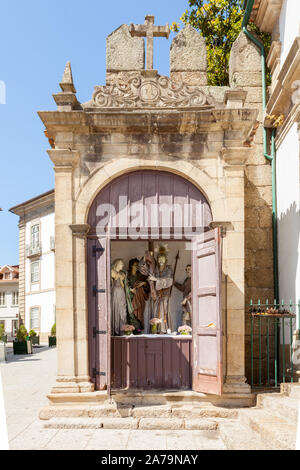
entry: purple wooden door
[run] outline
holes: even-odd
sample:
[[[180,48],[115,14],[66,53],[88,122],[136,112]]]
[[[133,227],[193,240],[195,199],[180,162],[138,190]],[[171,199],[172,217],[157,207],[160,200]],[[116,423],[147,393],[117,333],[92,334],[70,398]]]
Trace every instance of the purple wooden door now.
[[[153,239],[170,232],[170,238],[184,239],[189,227],[194,234],[197,227],[208,227],[212,219],[211,211],[205,196],[189,181],[177,175],[163,171],[143,170],[130,173],[121,176],[110,182],[107,186],[103,188],[95,198],[89,212],[88,223],[91,227],[90,234],[99,233],[99,229],[108,225],[111,227],[111,238]]]
[[[222,375],[222,322],[221,299],[221,242],[220,229],[218,228],[195,237],[192,255],[192,270],[193,315],[193,390],[204,393],[221,394],[223,378]]]
[[[110,301],[111,297],[110,290],[110,243],[108,238],[94,239],[88,240],[88,247],[89,265],[88,276],[89,298],[89,354],[90,376],[94,383],[96,390],[103,390],[107,389],[110,394],[110,343],[111,333],[110,310]]]

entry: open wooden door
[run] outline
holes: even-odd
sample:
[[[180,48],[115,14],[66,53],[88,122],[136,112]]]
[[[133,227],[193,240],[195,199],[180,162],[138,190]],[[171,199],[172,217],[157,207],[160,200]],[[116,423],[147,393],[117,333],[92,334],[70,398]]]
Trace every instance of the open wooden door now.
[[[192,256],[192,286],[193,336],[193,389],[194,391],[221,395],[222,391],[222,384],[223,380],[222,369],[222,322],[221,299],[221,243],[220,228],[215,229],[197,236],[194,240]]]
[[[88,249],[88,256],[90,257],[88,278],[89,292],[89,333],[90,375],[95,385],[95,390],[103,390],[107,389],[110,396],[110,345],[111,335],[110,306],[111,293],[110,290],[110,242],[109,237],[104,238],[89,240]]]

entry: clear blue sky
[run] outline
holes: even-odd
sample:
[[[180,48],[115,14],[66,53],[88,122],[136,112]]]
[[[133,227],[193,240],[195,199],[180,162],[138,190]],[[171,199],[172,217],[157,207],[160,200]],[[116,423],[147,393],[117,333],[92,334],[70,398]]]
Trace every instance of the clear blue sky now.
[[[18,264],[18,217],[8,212],[9,208],[54,187],[54,176],[51,162],[45,150],[50,147],[43,133],[44,127],[37,115],[37,110],[55,110],[55,104],[51,94],[60,91],[59,87],[66,61],[71,60],[75,85],[79,101],[84,102],[90,99],[95,85],[105,85],[105,37],[123,23],[143,23],[146,14],[155,15],[155,23],[163,25],[178,20],[188,4],[188,0],[116,0],[112,1],[94,0],[79,1],[75,0],[13,0],[1,3],[0,45],[0,79],[6,83],[6,105],[0,104],[0,147],[1,169],[0,206],[3,210],[0,214],[1,227],[0,234],[0,264]],[[169,48],[173,35],[168,40],[161,38],[155,39],[154,52],[154,66],[162,74],[169,75]]]

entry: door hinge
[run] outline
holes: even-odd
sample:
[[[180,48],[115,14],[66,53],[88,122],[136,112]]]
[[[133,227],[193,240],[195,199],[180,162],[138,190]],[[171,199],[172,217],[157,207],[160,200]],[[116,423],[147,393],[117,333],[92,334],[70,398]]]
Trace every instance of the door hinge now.
[[[94,285],[93,288],[93,294],[95,297],[97,293],[104,293],[107,291],[104,289],[97,289],[96,285]]]
[[[104,376],[106,376],[106,372],[100,372],[95,369],[97,368],[93,368],[92,372],[93,376],[93,378],[96,378],[97,375]]]
[[[93,338],[96,338],[96,335],[99,334],[105,334],[108,332],[105,330],[97,330],[96,327],[93,327]]]
[[[104,252],[104,248],[102,247],[96,247],[94,244],[93,249],[93,256],[96,256],[97,251],[98,252],[102,253]]]

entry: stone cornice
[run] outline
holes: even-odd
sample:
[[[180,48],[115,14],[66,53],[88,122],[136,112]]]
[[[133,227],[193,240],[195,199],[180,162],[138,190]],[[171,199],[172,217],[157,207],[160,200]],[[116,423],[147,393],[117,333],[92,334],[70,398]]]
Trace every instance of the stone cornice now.
[[[292,96],[296,91],[294,83],[300,79],[300,37],[296,37],[294,41],[287,57],[281,69],[277,79],[278,80],[276,85],[267,104],[266,111],[266,115],[278,115],[282,114],[287,115],[292,105]],[[270,126],[271,124],[267,117],[265,120],[265,125]]]
[[[253,11],[251,17],[252,21],[258,26],[261,31],[271,33],[277,20],[279,17],[282,6],[283,0],[262,0],[256,1],[256,5],[254,5]]]
[[[91,228],[89,224],[71,224],[69,226],[74,236],[86,236],[90,229]]]
[[[299,102],[293,106],[286,119],[283,125],[278,129],[276,138],[275,140],[276,148],[279,148],[284,139],[294,123],[297,122],[299,127],[300,123],[300,102]]]
[[[246,140],[255,123],[258,112],[258,110],[245,108],[234,109],[226,108],[201,110],[186,108],[178,110],[148,110],[118,110],[114,109],[97,112],[77,111],[66,112],[50,111],[39,112],[40,117],[49,132],[53,134],[60,132],[70,132],[83,134],[98,133],[111,133],[115,132],[132,133],[148,133],[185,132],[196,133],[209,131],[212,132],[222,130],[233,129],[242,131],[241,140]]]
[[[221,236],[224,237],[226,236],[227,231],[234,231],[234,228],[232,222],[228,221],[212,221],[209,225],[210,228],[213,229],[220,227],[221,229]]]
[[[72,169],[76,167],[79,162],[80,157],[79,152],[74,150],[68,149],[50,149],[52,150],[47,150],[48,153],[50,158],[54,164],[56,168],[69,169],[67,168]]]
[[[38,196],[22,203],[9,209],[10,211],[11,212],[21,217],[27,214],[40,208],[44,208],[49,207],[54,204],[54,190],[52,190],[47,193]]]
[[[281,42],[279,41],[273,41],[270,48],[266,61],[267,65],[271,71],[272,72],[276,60],[280,58],[281,48]]]
[[[223,148],[222,151],[222,157],[227,164],[232,165],[238,165],[242,166],[245,165],[246,161],[249,156],[249,151],[251,150],[247,147],[231,147],[227,148]]]

